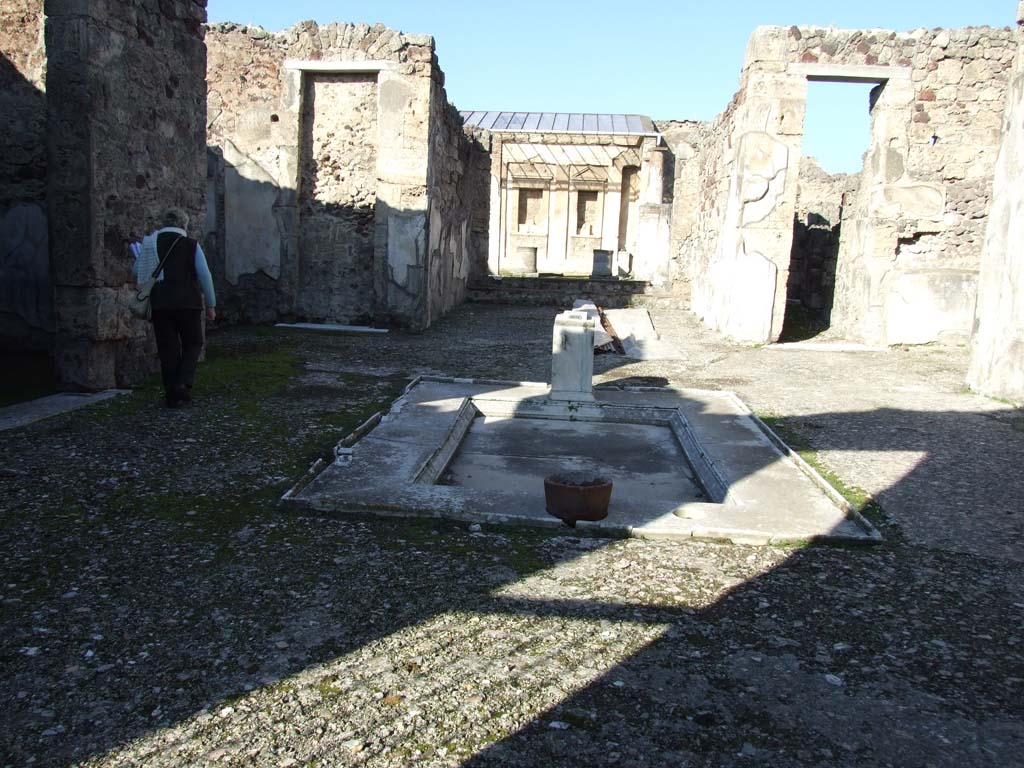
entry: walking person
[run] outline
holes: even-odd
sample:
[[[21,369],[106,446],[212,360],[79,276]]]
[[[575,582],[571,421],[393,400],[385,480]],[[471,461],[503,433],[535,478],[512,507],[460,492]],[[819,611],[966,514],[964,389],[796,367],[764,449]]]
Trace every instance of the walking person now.
[[[212,322],[216,317],[216,299],[212,278],[205,256],[199,243],[187,235],[188,215],[178,208],[170,208],[160,219],[163,226],[144,238],[132,271],[138,284],[148,280],[163,262],[150,295],[152,321],[160,360],[163,384],[167,406],[174,408],[190,404],[197,365],[204,343],[202,316],[205,309],[207,319]]]

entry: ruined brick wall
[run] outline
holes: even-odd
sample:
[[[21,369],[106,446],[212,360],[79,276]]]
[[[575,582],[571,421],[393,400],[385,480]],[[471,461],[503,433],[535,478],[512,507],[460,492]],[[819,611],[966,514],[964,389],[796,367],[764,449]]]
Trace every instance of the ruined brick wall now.
[[[1009,29],[919,30],[911,33],[875,32],[835,33],[803,28],[788,32],[789,58],[800,62],[885,65],[911,69],[909,84],[888,84],[876,104],[864,183],[851,211],[848,231],[841,245],[833,325],[847,335],[875,343],[925,343],[935,341],[964,343],[971,331],[979,265],[1000,132],[1008,69],[1014,53]]]
[[[206,37],[209,49],[209,141],[212,153],[210,188],[218,193],[219,215],[209,221],[207,240],[223,282],[228,318],[261,321],[292,317],[317,321],[364,322],[372,319],[423,328],[429,321],[422,289],[426,288],[429,137],[433,80],[438,70],[432,37],[404,34],[380,25],[304,22],[279,34],[233,24],[212,24]]]
[[[43,0],[6,0],[0,8],[0,133],[4,138],[4,150],[0,154],[0,345],[7,348],[47,348],[52,342],[53,324],[52,289],[50,284],[46,206],[46,139],[45,50],[43,34]]]
[[[193,232],[199,231],[204,216],[206,63],[203,29],[206,3],[193,0],[142,0],[88,5],[68,0],[48,0],[46,27],[48,116],[48,186],[51,268],[55,293],[57,370],[64,387],[91,389],[139,383],[157,368],[150,324],[131,317],[126,304],[133,289],[127,243],[152,230],[166,207],[177,206],[191,214]]]
[[[1020,182],[1024,176],[1024,25],[1024,1],[1018,8],[1017,50],[1003,123],[1004,137],[996,168],[981,270],[977,317],[968,383],[978,391],[1024,404],[1024,260],[1021,256],[1021,245],[1024,241],[1024,185]]]
[[[856,76],[887,83],[876,95],[866,172],[842,239],[834,321],[849,336],[873,343],[905,343],[955,339],[969,331],[981,240],[999,134],[999,124],[1012,48],[1009,30],[981,28],[952,31],[895,32],[763,27],[751,37],[739,91],[727,110],[714,121],[696,158],[702,180],[695,228],[679,249],[692,268],[695,310],[712,326],[740,340],[767,341],[778,337],[784,313],[808,77]]]
[[[281,232],[297,226],[297,188],[283,190],[278,182],[279,144],[297,143],[299,136],[283,137],[278,106],[282,97],[281,71],[285,53],[265,31],[232,25],[214,24],[207,29],[207,99],[209,159],[208,208],[204,245],[218,291],[219,314],[226,321],[271,322],[292,311],[298,271],[297,249]]]
[[[427,250],[429,261],[427,293],[427,313],[428,323],[440,317],[465,299],[468,281],[474,264],[480,261],[479,249],[482,243],[486,249],[487,235],[489,168],[480,162],[480,154],[485,151],[479,142],[463,130],[463,121],[455,107],[450,104],[437,69],[431,100],[430,160],[428,179],[428,193],[430,201]]]

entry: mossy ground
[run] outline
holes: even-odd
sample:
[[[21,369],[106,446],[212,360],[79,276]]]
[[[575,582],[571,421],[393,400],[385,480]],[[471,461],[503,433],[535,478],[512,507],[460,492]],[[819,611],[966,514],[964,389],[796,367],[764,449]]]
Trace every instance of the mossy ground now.
[[[899,536],[898,529],[875,498],[865,490],[845,481],[823,461],[817,451],[812,448],[811,443],[798,427],[793,425],[791,420],[778,416],[758,414],[759,418],[770,428],[798,455],[841,495],[859,513],[876,527],[886,532],[886,538],[891,541],[893,536]],[[823,542],[810,542],[820,546]],[[844,543],[840,546],[851,546]]]

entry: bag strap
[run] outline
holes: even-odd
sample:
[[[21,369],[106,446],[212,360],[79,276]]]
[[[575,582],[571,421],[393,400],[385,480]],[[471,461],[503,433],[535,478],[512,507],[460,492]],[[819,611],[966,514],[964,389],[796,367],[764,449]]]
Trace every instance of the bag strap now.
[[[183,238],[183,237],[179,235],[165,255],[160,261],[152,274],[150,280],[155,279],[157,275],[161,272],[166,261],[177,245]]]

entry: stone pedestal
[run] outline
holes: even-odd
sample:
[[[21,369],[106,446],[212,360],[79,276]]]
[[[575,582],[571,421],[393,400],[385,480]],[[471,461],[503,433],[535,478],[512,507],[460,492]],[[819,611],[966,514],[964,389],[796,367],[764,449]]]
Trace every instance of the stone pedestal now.
[[[564,311],[556,317],[553,330],[552,357],[552,373],[550,399],[568,401],[592,401],[593,354],[595,322],[583,311]]]

